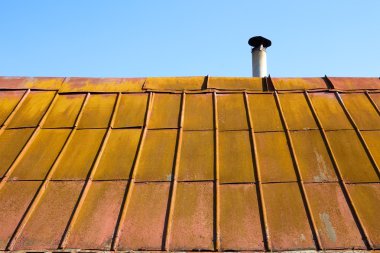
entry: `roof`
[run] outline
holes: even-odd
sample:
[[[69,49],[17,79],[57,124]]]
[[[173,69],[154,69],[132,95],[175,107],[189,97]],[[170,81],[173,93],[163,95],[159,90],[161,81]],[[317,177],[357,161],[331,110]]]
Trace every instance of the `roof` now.
[[[153,78],[42,78],[0,77],[0,250],[80,250],[231,251],[340,250],[380,250],[380,78],[229,78],[202,76],[198,77]]]

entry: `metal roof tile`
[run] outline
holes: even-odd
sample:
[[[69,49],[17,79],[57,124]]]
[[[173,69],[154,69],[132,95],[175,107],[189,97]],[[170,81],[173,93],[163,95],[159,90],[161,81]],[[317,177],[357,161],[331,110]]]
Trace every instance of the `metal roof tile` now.
[[[253,77],[209,77],[208,79],[207,88],[225,90],[253,90],[262,91],[266,79]]]
[[[213,98],[211,93],[207,93],[203,94],[186,94],[185,99],[184,125],[184,130],[209,130],[214,129],[214,117]]]
[[[138,183],[133,186],[130,200],[127,209],[125,222],[121,228],[120,241],[118,246],[118,250],[161,250],[163,245],[163,241],[169,195],[170,182],[164,183]]]
[[[370,98],[372,99],[377,107],[378,110],[380,110],[380,93],[369,93]]]
[[[147,93],[135,93],[133,94],[122,94],[120,100],[120,104],[116,114],[115,122],[113,127],[115,128],[132,127],[136,127],[143,126],[146,113],[147,109],[148,95]]]
[[[141,133],[141,129],[113,129],[107,142],[94,176],[94,180],[112,180],[129,179],[131,170],[135,160],[136,155]]]
[[[245,103],[243,94],[239,93],[240,94],[217,94],[217,98],[218,126],[220,130],[243,130],[248,129],[247,115]]]
[[[272,81],[275,89],[278,90],[305,90],[322,89],[326,89],[328,88],[325,82],[322,78],[271,78]]]
[[[194,77],[148,77],[144,85],[144,89],[159,90],[198,90],[202,89],[205,84],[206,78],[203,76],[198,76]]]
[[[29,89],[52,90],[58,90],[61,86],[65,78],[61,77],[7,77],[0,77],[0,89]]]
[[[220,222],[220,244],[221,250],[227,251],[230,250],[250,250],[263,251],[264,247],[261,222],[260,221],[260,216],[256,192],[256,186],[253,184],[229,184],[220,186]]]
[[[148,120],[148,125],[150,129],[168,128],[179,128],[179,116],[181,105],[181,94],[167,94],[155,93],[153,96],[153,103],[152,110],[149,121]]]
[[[380,89],[380,79],[376,77],[372,78],[365,78],[345,77],[328,77],[335,89],[342,90],[363,90],[368,89],[366,90],[375,89]]]
[[[142,87],[146,78],[79,78],[69,77],[71,78],[66,78],[62,86],[59,90],[59,92],[117,92],[138,91],[142,91]]]
[[[15,108],[25,93],[25,91],[0,91],[0,126],[4,126],[3,125],[9,116]]]
[[[380,131],[362,131],[361,133],[363,136],[366,143],[368,147],[370,152],[374,158],[374,159],[379,167],[380,163]]]

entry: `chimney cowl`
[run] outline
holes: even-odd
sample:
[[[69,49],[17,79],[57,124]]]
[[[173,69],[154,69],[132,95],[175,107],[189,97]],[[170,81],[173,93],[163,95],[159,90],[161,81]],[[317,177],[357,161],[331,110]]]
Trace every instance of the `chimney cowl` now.
[[[248,42],[249,45],[253,47],[260,47],[261,45],[266,48],[271,46],[272,42],[268,39],[265,38],[261,36],[255,36],[251,38],[250,38]]]
[[[271,46],[271,41],[261,36],[256,36],[249,39],[248,44],[253,47],[251,51],[252,55],[252,76],[255,77],[266,77],[267,75],[267,65],[266,48]]]

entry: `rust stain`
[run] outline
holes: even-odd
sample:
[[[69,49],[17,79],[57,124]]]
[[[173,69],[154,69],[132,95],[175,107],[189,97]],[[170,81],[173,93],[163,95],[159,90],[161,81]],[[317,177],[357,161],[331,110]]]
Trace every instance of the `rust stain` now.
[[[213,89],[228,90],[249,90],[262,91],[263,89],[263,82],[265,82],[266,81],[262,78],[250,77],[243,78],[245,77],[209,77],[207,88]]]
[[[66,78],[66,79],[62,86],[59,90],[59,92],[116,92],[137,91],[142,91],[142,87],[145,80],[145,78],[70,78]]]
[[[58,90],[61,86],[63,82],[64,78],[54,77],[0,77],[0,89],[29,89],[54,90]]]
[[[201,76],[197,77],[148,77],[144,85],[144,89],[161,90],[201,90],[205,81],[205,77],[199,77]]]
[[[323,89],[327,89],[327,86],[325,82],[322,78],[271,78],[271,79],[276,90],[304,90]]]
[[[370,78],[363,78],[343,77],[328,77],[335,89],[342,90],[355,90],[376,89],[380,89],[380,79],[376,77]]]

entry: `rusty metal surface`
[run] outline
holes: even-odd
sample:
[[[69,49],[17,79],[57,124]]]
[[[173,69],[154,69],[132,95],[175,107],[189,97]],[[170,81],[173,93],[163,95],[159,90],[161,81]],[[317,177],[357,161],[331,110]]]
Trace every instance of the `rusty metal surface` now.
[[[159,90],[200,90],[204,86],[205,80],[206,77],[196,76],[198,77],[148,77],[144,85],[144,89]]]
[[[249,90],[262,91],[263,89],[263,82],[265,82],[264,78],[248,77],[209,77],[207,88],[213,89],[226,90],[236,89],[239,90]]]
[[[116,116],[114,124],[114,128],[133,127],[137,127],[143,125],[147,108],[148,96],[146,93],[138,93],[134,94],[122,94],[120,104]]]
[[[272,81],[275,89],[278,90],[304,90],[323,89],[327,89],[327,86],[325,82],[322,78],[271,78]]]
[[[149,129],[170,128],[178,128],[179,124],[179,115],[181,104],[181,94],[162,94],[156,93],[153,97],[153,104],[151,116],[148,122]]]
[[[213,98],[211,93],[204,94],[186,94],[185,104],[186,102],[184,117],[184,130],[210,130],[214,129],[214,121]]]
[[[1,127],[12,112],[18,103],[21,99],[25,91],[0,91],[0,125]]]
[[[328,78],[331,82],[334,88],[340,90],[363,90],[380,89],[380,79],[378,78],[364,78],[344,77],[328,77]]]
[[[142,91],[142,87],[146,78],[75,78],[69,77],[71,78],[66,78],[59,91],[63,93],[66,92],[113,92]]]
[[[28,89],[51,90],[59,90],[65,78],[55,77],[0,77],[0,89]]]
[[[218,122],[218,126],[220,130],[241,130],[248,129],[248,123],[245,103],[243,94],[218,94],[217,97]]]

